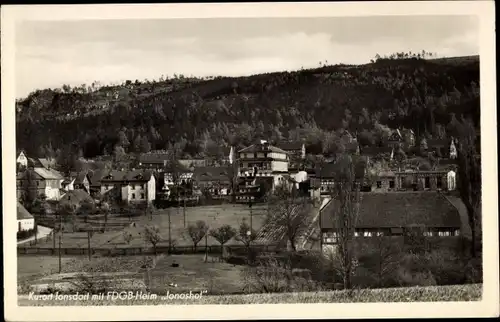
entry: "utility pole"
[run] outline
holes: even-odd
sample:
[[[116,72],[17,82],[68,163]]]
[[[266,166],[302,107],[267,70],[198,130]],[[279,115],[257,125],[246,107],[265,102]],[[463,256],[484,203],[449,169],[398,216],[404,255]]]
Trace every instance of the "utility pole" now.
[[[252,204],[252,196],[250,196],[249,206],[250,210],[250,228],[252,231],[253,227],[253,219]]]
[[[58,251],[59,259],[59,273],[61,273],[62,269],[62,261],[61,256],[62,256],[61,252],[62,236],[63,231],[62,222],[62,216],[63,215],[59,214],[60,219],[59,228],[60,232],[59,233],[59,253]]]
[[[184,187],[183,192],[183,223],[185,229],[186,226],[186,187]]]
[[[88,232],[88,256],[90,262],[91,260],[91,241],[92,233],[89,229],[87,232]]]
[[[169,238],[169,250],[171,253],[171,246],[172,242],[171,235],[171,210],[169,207],[168,212],[168,222]]]

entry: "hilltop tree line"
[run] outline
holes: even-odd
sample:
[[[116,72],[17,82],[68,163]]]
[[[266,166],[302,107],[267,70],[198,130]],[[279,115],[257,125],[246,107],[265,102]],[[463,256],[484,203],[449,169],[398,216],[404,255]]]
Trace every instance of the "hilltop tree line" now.
[[[381,146],[387,138],[390,128],[404,127],[413,129],[419,140],[433,138],[445,138],[451,134],[446,128],[454,118],[471,117],[477,128],[479,124],[479,61],[460,64],[408,58],[406,54],[399,53],[376,61],[372,64],[357,66],[336,65],[294,72],[273,73],[237,78],[214,78],[206,80],[180,78],[148,82],[128,81],[118,87],[103,87],[93,90],[70,90],[40,90],[17,102],[17,146],[38,157],[65,155],[90,158],[102,155],[140,153],[160,149],[171,149],[174,145],[186,156],[203,156],[223,154],[221,147],[232,145],[242,147],[263,138],[273,141],[292,140],[304,140],[312,154],[333,154],[345,149],[339,135],[343,129],[356,133],[362,146]],[[94,106],[103,102],[108,106],[101,111],[93,110]],[[98,88],[94,83],[90,88]]]

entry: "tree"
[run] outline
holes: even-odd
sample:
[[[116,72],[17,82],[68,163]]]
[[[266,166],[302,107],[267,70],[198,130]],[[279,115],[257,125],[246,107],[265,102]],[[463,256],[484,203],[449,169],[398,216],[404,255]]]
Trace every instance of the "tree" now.
[[[376,278],[378,287],[383,287],[384,283],[388,276],[392,275],[400,265],[400,259],[401,251],[397,243],[394,243],[390,238],[382,236],[375,236],[370,238],[372,238],[374,249],[372,253],[373,261],[372,271],[373,271]]]
[[[245,247],[250,260],[251,255],[250,248],[251,244],[257,237],[257,232],[253,229],[250,226],[247,222],[245,218],[241,221],[239,228],[235,237],[236,240],[242,243]]]
[[[111,208],[109,204],[106,202],[102,202],[100,206],[100,211],[104,216],[104,225],[103,230],[105,231],[106,229],[108,218]]]
[[[157,244],[161,241],[161,237],[159,227],[155,225],[146,225],[145,228],[144,233],[144,237],[146,241],[152,244],[155,256],[157,253],[156,248]]]
[[[95,213],[96,207],[95,209],[95,205],[92,201],[88,200],[84,200],[80,205],[79,209],[78,210],[78,215],[84,218],[84,222],[87,223],[89,214],[90,215],[92,215]]]
[[[149,218],[151,221],[156,212],[156,208],[152,204],[148,204],[146,208],[145,209],[145,215],[150,217]]]
[[[194,246],[194,247],[195,252],[198,244],[201,240],[206,235],[208,228],[207,224],[203,221],[199,220],[194,224],[190,224],[187,229],[188,234],[192,241]]]
[[[232,227],[231,226],[226,224],[216,229],[211,229],[209,233],[209,234],[221,244],[221,257],[223,256],[224,252],[223,253],[224,244],[225,244],[234,237],[236,236],[236,230]]]
[[[139,148],[141,153],[146,153],[150,152],[151,148],[151,145],[146,136],[143,136],[140,141],[140,146]]]
[[[351,157],[347,155],[343,155],[338,161],[339,167],[335,175],[335,183],[332,190],[332,199],[336,201],[338,205],[332,215],[332,220],[335,224],[336,228],[337,252],[338,266],[335,270],[342,276],[343,280],[344,289],[351,289],[352,286],[351,279],[354,269],[354,250],[353,239],[359,213],[360,193],[360,185],[355,179],[355,166]]]
[[[284,234],[293,251],[297,251],[297,244],[298,240],[306,231],[310,222],[311,211],[313,207],[308,197],[299,196],[297,190],[290,191],[285,187],[283,188],[278,188],[275,193],[269,200],[270,206],[265,221],[265,226],[272,227],[276,227],[276,229],[284,229]]]
[[[467,210],[468,220],[472,233],[472,239],[471,256],[475,258],[477,255],[477,246],[481,244],[481,193],[482,189],[481,180],[481,161],[478,153],[476,129],[471,119],[463,119],[458,124],[455,130],[458,141],[457,151],[458,171],[457,175],[458,179],[458,188],[461,198],[465,205]]]

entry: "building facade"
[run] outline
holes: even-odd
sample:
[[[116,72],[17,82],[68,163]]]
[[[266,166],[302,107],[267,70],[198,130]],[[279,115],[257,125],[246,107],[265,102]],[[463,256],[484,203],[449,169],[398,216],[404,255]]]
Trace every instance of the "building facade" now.
[[[23,194],[32,199],[44,196],[48,200],[59,200],[61,193],[61,184],[64,179],[60,174],[52,170],[43,168],[30,168],[25,171],[18,174],[17,181],[17,188],[19,196]]]

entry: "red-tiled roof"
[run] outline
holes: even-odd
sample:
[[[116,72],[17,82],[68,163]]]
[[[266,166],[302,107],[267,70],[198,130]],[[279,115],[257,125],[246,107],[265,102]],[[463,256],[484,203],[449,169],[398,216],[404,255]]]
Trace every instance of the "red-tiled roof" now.
[[[447,227],[459,229],[461,225],[459,213],[455,207],[448,201],[444,195],[436,192],[403,192],[375,193],[367,192],[361,194],[361,200],[357,228],[387,228],[404,227],[415,224],[419,225],[423,225],[430,228]],[[333,219],[338,208],[338,202],[332,199],[322,212],[321,222],[323,228],[334,228],[337,224]]]

